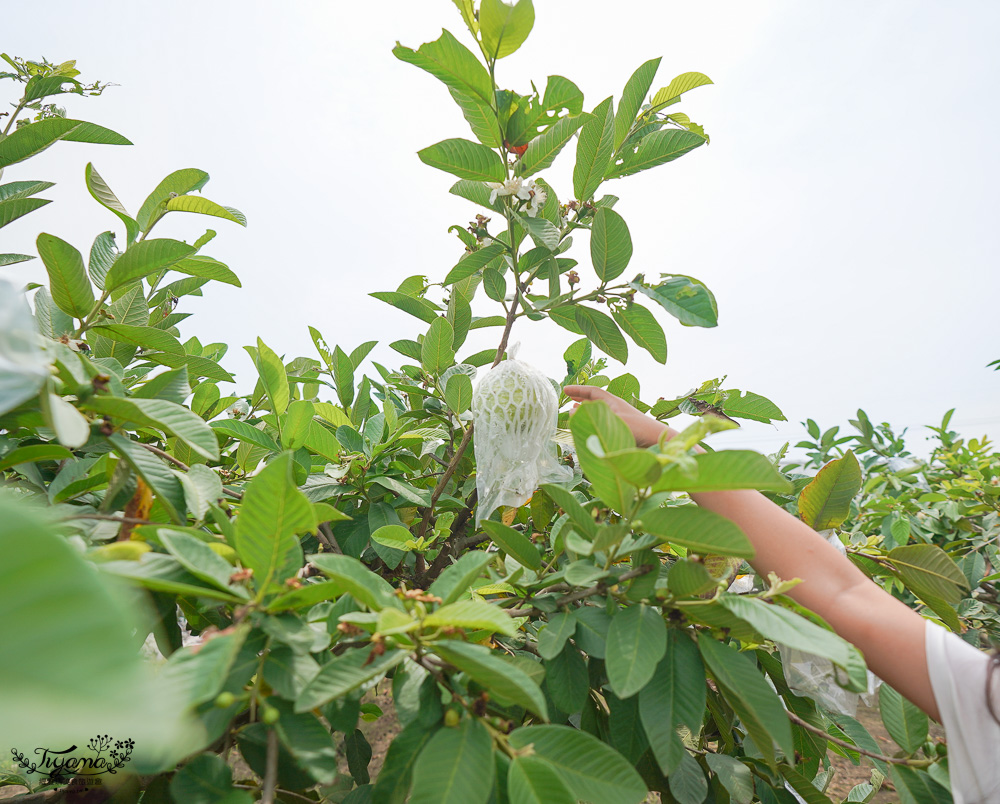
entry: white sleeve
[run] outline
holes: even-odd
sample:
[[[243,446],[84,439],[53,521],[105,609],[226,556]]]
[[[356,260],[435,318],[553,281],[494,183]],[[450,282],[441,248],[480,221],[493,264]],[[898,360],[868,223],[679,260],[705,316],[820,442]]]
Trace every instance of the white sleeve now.
[[[989,656],[935,623],[927,621],[925,644],[927,661],[933,692],[946,733],[948,748],[948,761],[954,804],[983,804],[1000,801],[1000,725],[994,719],[987,706],[986,691],[987,677],[991,664]],[[994,680],[994,702],[1000,704],[1000,676]]]

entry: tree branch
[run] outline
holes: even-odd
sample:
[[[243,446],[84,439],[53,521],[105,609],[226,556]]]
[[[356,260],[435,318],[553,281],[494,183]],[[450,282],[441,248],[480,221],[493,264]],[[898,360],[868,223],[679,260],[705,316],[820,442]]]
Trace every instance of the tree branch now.
[[[262,791],[261,804],[274,804],[277,784],[278,758],[278,737],[275,728],[268,728],[267,745],[266,768]]]
[[[921,760],[891,757],[866,750],[855,745],[830,735],[826,731],[811,724],[786,709],[786,714],[793,723],[841,747],[868,757],[892,764],[903,765],[920,768],[929,766],[935,763],[933,759]]]

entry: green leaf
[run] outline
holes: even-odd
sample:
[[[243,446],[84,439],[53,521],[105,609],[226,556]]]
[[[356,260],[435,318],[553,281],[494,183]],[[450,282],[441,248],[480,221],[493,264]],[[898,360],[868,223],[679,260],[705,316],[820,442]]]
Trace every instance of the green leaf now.
[[[100,234],[96,237],[90,251],[88,266],[88,271],[94,285],[102,290],[104,289],[105,278],[108,271],[118,256],[114,246],[114,234],[109,231]],[[140,323],[146,323],[148,319]]]
[[[446,401],[453,412],[459,415],[470,409],[473,395],[473,389],[470,377],[466,374],[458,373],[448,378],[444,394]]]
[[[525,535],[502,523],[486,520],[481,523],[483,528],[495,544],[525,567],[536,571],[541,569],[542,561],[538,550]],[[589,522],[593,523],[593,519],[589,518]]]
[[[968,590],[968,582],[958,565],[938,545],[924,544],[914,544],[895,548],[889,552],[887,556],[908,587],[920,597],[938,598],[953,606],[958,605],[964,596],[962,590]]]
[[[529,755],[516,757],[510,764],[507,783],[509,800],[518,804],[576,804],[577,797],[572,794],[555,767],[539,757]]]
[[[216,504],[223,495],[223,490],[221,480],[217,473],[202,464],[193,464],[187,473],[183,473],[179,475],[184,490],[187,507],[197,520],[203,520],[212,504]]]
[[[705,708],[706,695],[705,672],[700,655],[693,641],[676,629],[669,629],[665,654],[657,665],[649,682],[639,693],[639,711],[644,730],[661,771],[668,776],[679,765],[684,749],[676,733],[677,725],[685,725],[695,734],[699,733]]]
[[[456,728],[443,728],[438,730],[419,754],[413,769],[412,793],[409,799],[410,804],[486,804],[493,789],[494,767],[492,740],[485,726],[476,718],[466,716]]]
[[[884,682],[879,689],[879,707],[882,720],[893,740],[909,755],[915,754],[927,739],[929,724],[927,715]]]
[[[484,568],[492,558],[489,554],[479,551],[472,551],[462,555],[455,563],[447,567],[428,589],[429,593],[442,598],[443,604],[448,604],[456,600],[469,590],[475,580],[480,577]]]
[[[633,767],[615,750],[590,734],[567,726],[555,725],[539,725],[519,728],[510,735],[510,744],[515,750],[533,746],[533,755],[553,766],[566,784],[575,799],[604,804],[640,804],[646,797],[646,786]]]
[[[575,309],[575,320],[583,334],[600,349],[623,364],[627,363],[628,353],[627,343],[611,317],[597,310],[577,305]]]
[[[392,741],[388,749],[383,767],[378,774],[372,792],[372,800],[377,804],[404,804],[412,783],[413,768],[420,753],[436,732],[425,727],[419,721],[408,725]]]
[[[116,433],[108,438],[113,448],[144,481],[153,491],[160,503],[176,524],[186,524],[185,512],[186,508],[183,488],[175,473],[156,456],[121,434]]]
[[[392,53],[401,60],[412,64],[426,71],[443,82],[451,89],[470,95],[477,96],[488,103],[493,100],[493,84],[486,69],[473,54],[464,46],[447,30],[443,30],[440,38],[433,42],[423,44],[417,51],[397,44]]]
[[[529,35],[534,23],[534,10],[531,0],[519,0],[511,6],[501,0],[482,0],[479,12],[479,23],[481,40],[488,58],[492,60],[500,59],[512,54],[522,45]]]
[[[178,211],[195,213],[218,217],[235,222],[245,227],[247,224],[245,216],[237,210],[222,206],[201,196],[179,195],[166,200],[165,211]]]
[[[267,433],[239,420],[231,419],[225,419],[211,422],[210,427],[223,435],[254,445],[273,452],[279,451],[280,447]]]
[[[614,144],[614,117],[613,100],[610,96],[599,104],[580,130],[573,176],[574,195],[581,203],[590,200],[600,185],[610,165]]]
[[[126,243],[132,243],[138,235],[138,224],[130,215],[114,193],[94,167],[92,163],[88,163],[85,170],[85,179],[87,187],[91,195],[97,202],[117,216],[126,227]]]
[[[765,423],[773,421],[786,421],[785,417],[778,407],[772,402],[764,397],[748,391],[742,396],[740,391],[735,389],[727,392],[726,398],[722,405],[724,413],[732,417],[748,419]]]
[[[614,148],[618,149],[625,139],[635,120],[637,114],[645,99],[657,71],[661,58],[657,57],[642,64],[630,77],[622,93],[618,111],[615,118],[615,127]]]
[[[338,582],[360,603],[375,611],[391,606],[399,608],[394,588],[380,576],[374,573],[358,560],[349,556],[326,553],[308,556],[308,560],[325,574]]]
[[[472,275],[485,266],[505,253],[506,249],[504,245],[499,243],[494,243],[464,256],[455,267],[451,269],[444,281],[444,285],[452,284]]]
[[[227,382],[233,382],[233,377],[213,360],[195,355],[179,355],[171,353],[150,353],[143,356],[144,360],[174,368],[186,367],[190,377],[203,377],[211,380]]]
[[[652,111],[656,111],[677,101],[683,93],[695,88],[713,83],[706,75],[696,72],[688,72],[675,77],[668,86],[657,91],[651,100]]]
[[[93,396],[81,405],[85,409],[116,418],[136,423],[140,426],[160,429],[182,441],[196,453],[211,460],[219,460],[218,442],[212,429],[197,414],[181,405],[161,399],[126,398],[107,396]]]
[[[591,235],[591,258],[598,278],[605,282],[615,279],[625,271],[632,256],[632,242],[628,228],[623,218],[611,208],[603,207],[598,208],[593,221]]]
[[[538,634],[538,653],[544,659],[549,660],[553,659],[561,653],[567,640],[575,633],[577,623],[575,618],[569,613],[560,612],[549,616],[548,623]]]
[[[474,134],[482,145],[492,148],[499,148],[501,144],[499,123],[495,111],[488,101],[483,100],[480,96],[466,93],[454,88],[448,88],[452,98],[461,109]]]
[[[418,151],[418,157],[426,164],[452,174],[462,179],[485,181],[502,182],[506,177],[506,171],[500,156],[492,149],[482,144],[458,138],[445,140]]]
[[[650,288],[638,282],[630,282],[629,286],[654,300],[685,326],[715,327],[718,323],[718,311],[715,297],[703,283],[690,277],[677,275],[669,278]]]
[[[585,116],[577,114],[562,117],[540,134],[531,140],[526,151],[521,155],[517,168],[518,176],[527,177],[549,168],[562,150],[570,141],[586,120]]]
[[[282,449],[295,450],[305,445],[313,419],[314,409],[312,402],[305,400],[295,400],[289,404],[281,429]]]
[[[46,443],[14,448],[0,457],[0,471],[22,464],[50,461],[59,461],[73,457],[72,452],[64,447],[54,443]]]
[[[708,791],[708,783],[701,767],[686,750],[682,748],[679,755],[680,761],[668,778],[668,786],[672,797],[680,804],[701,804],[705,801]]]
[[[504,610],[483,601],[469,600],[443,605],[424,619],[424,624],[429,627],[454,627],[472,630],[483,630],[493,633],[499,633],[512,637],[517,631],[512,618]]]
[[[91,331],[108,339],[114,341],[136,345],[145,350],[151,350],[167,352],[180,355],[184,355],[184,348],[174,336],[163,330],[153,327],[114,323],[116,324],[104,324],[92,327]]]
[[[552,701],[560,711],[567,713],[581,712],[587,703],[590,687],[590,681],[588,677],[588,666],[577,648],[568,643],[560,653],[545,662],[546,688]]]
[[[372,649],[353,649],[327,662],[316,676],[306,686],[295,702],[295,711],[305,712],[326,704],[330,701],[344,696],[368,682],[382,676],[390,669],[404,660],[408,654],[404,650],[388,650],[380,656],[372,655]]]
[[[663,657],[666,646],[666,626],[658,609],[640,603],[628,607],[614,615],[608,632],[606,666],[610,685],[619,698],[628,698],[641,690],[651,679],[658,663]]]
[[[70,244],[55,236],[43,233],[38,236],[36,245],[49,277],[52,298],[58,308],[74,318],[83,319],[89,314],[95,303],[94,293],[80,252]]]
[[[533,218],[518,214],[515,219],[531,237],[537,248],[542,246],[553,253],[559,246],[561,234],[559,229],[550,221],[542,217]]]
[[[200,580],[238,597],[247,598],[248,594],[242,587],[231,585],[230,578],[234,570],[232,565],[213,551],[205,542],[182,531],[165,528],[159,528],[156,535],[167,550],[187,571]],[[207,471],[212,471],[202,466]]]
[[[381,545],[399,550],[408,551],[412,550],[414,538],[408,529],[400,525],[385,525],[374,530],[370,535],[371,540]]]
[[[633,525],[660,538],[669,543],[678,544],[695,552],[740,557],[748,559],[753,558],[754,552],[752,545],[740,528],[727,518],[693,505],[681,505],[650,510],[642,514],[640,520]]]
[[[110,130],[94,124],[60,117],[51,117],[40,121],[18,127],[0,142],[0,169],[32,157],[60,140],[97,143],[130,145],[132,143],[120,135]]]
[[[849,515],[851,501],[860,489],[862,484],[861,470],[853,451],[849,450],[842,458],[833,460],[826,464],[815,477],[802,491],[798,499],[799,515],[803,522],[817,530],[822,530],[839,527]]]
[[[889,773],[901,804],[950,804],[953,800],[952,793],[939,784],[925,771],[898,765],[891,765]]]
[[[165,205],[174,196],[182,196],[194,191],[199,190],[208,182],[209,176],[206,172],[198,169],[189,168],[175,171],[163,179],[143,203],[136,218],[140,230],[147,232],[166,211]]]
[[[665,364],[667,357],[667,346],[663,329],[649,310],[636,303],[622,310],[612,310],[612,316],[621,329],[639,346],[647,350],[658,363]]]
[[[242,564],[253,571],[254,586],[263,594],[273,586],[278,586],[291,577],[303,566],[303,553],[296,534],[315,531],[316,525],[313,506],[295,486],[292,473],[292,454],[286,451],[275,458],[247,484],[236,522],[234,546]]]
[[[287,376],[285,368],[280,358],[258,337],[256,350],[245,347],[253,360],[270,403],[272,411],[279,416],[285,412],[288,406],[290,396]]]
[[[339,346],[335,346],[332,358],[335,382],[337,386],[338,398],[346,410],[354,400],[355,389],[354,384],[354,366],[349,357]]]
[[[0,267],[21,263],[35,259],[35,257],[31,255],[18,254],[14,253],[8,253],[6,254],[0,254]]]
[[[551,484],[544,484],[540,488],[560,507],[567,513],[582,535],[591,540],[597,535],[597,526],[593,516],[585,510],[572,493],[561,487]],[[483,521],[484,528],[487,523]]]
[[[422,343],[421,361],[424,368],[429,374],[438,374],[453,364],[456,356],[453,349],[454,333],[453,327],[446,318],[436,317]]]
[[[666,128],[646,134],[636,145],[627,148],[608,170],[607,178],[619,178],[637,173],[677,159],[707,142],[705,137],[691,131],[673,128]]]
[[[428,323],[432,322],[439,317],[438,308],[428,300],[393,291],[369,293],[369,295],[379,300],[383,301]]]
[[[174,800],[187,802],[189,804],[250,804],[253,800],[248,792],[232,788],[232,771],[221,756],[205,753],[196,756],[186,762],[170,781],[170,794]]]
[[[29,213],[52,202],[47,199],[25,198],[15,198],[17,199],[4,200],[0,201],[0,228]]]
[[[619,512],[628,512],[636,491],[615,472],[610,464],[593,453],[588,446],[589,438],[596,436],[605,454],[636,448],[635,440],[627,425],[603,402],[583,402],[572,416],[569,423],[581,467],[595,490],[602,500]]]
[[[113,291],[134,281],[168,268],[180,260],[193,254],[196,250],[190,245],[172,239],[149,239],[133,245],[120,255],[108,271],[105,280],[105,290]]]
[[[504,698],[533,712],[544,720],[549,719],[543,693],[534,680],[518,667],[497,657],[487,648],[481,645],[462,642],[455,640],[437,642],[433,646],[433,651],[444,660],[456,667],[493,694]]]
[[[725,754],[708,752],[705,757],[709,766],[729,793],[733,804],[751,804],[754,798],[754,785],[753,776],[749,768],[737,759]]]
[[[765,456],[749,450],[727,450],[701,454],[694,456],[697,469],[692,478],[681,470],[679,466],[671,466],[666,469],[658,482],[653,485],[653,492],[670,491],[680,491],[697,492],[749,488],[788,494],[792,488],[790,482],[779,473]]]
[[[238,287],[242,286],[240,281],[234,272],[222,263],[207,257],[194,256],[177,261],[171,266],[171,270],[191,276],[204,278]]]
[[[775,763],[774,744],[778,746],[788,758],[794,757],[794,745],[790,724],[780,700],[748,655],[737,652],[703,632],[698,635],[698,647],[709,671],[748,730],[756,745],[770,765]]]
[[[30,181],[24,181],[10,182],[0,186],[0,201],[28,198],[55,186],[54,182],[38,181]]]

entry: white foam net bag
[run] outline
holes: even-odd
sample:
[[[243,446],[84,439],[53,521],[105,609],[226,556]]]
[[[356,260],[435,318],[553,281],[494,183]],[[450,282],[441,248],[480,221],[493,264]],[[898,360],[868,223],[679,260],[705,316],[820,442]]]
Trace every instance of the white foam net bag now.
[[[472,408],[475,431],[475,447],[478,499],[477,524],[501,506],[519,507],[527,501],[540,484],[569,482],[573,477],[572,468],[558,465],[553,438],[557,428],[558,404],[556,392],[551,381],[535,368],[515,358],[516,346],[510,350],[508,359],[487,372],[479,382],[473,397]]]

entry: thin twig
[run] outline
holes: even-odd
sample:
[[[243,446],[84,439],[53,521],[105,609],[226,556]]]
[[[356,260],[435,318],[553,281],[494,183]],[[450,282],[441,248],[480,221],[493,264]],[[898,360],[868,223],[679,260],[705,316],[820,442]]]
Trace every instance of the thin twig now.
[[[122,516],[117,516],[97,514],[79,514],[65,517],[63,521],[75,520],[78,519],[108,521],[127,524],[136,525],[159,524],[146,519]]]
[[[619,585],[624,582],[649,573],[654,569],[654,565],[643,565],[624,573],[616,579],[607,581],[602,581],[590,587],[566,595],[555,601],[558,608],[585,598],[604,593],[612,586]],[[532,607],[527,609],[512,608],[504,610],[513,617],[531,616],[545,612]]]
[[[437,579],[446,566],[454,547],[457,552],[461,552],[466,546],[466,538],[463,538],[478,498],[478,491],[474,489],[467,500],[466,505],[456,518],[452,526],[450,535],[439,551],[437,556],[426,573],[417,573],[421,584],[425,586]],[[484,540],[487,538],[484,534],[479,540]]]
[[[891,757],[866,750],[856,745],[832,736],[824,730],[809,723],[786,709],[786,714],[793,723],[841,747],[868,757],[892,764],[903,765],[921,768],[934,764],[935,760],[930,759],[924,760],[919,760]]]
[[[276,788],[276,793],[279,793],[283,797],[291,797],[302,801],[309,802],[309,804],[316,804],[315,800],[294,792],[280,788]],[[234,783],[231,787],[235,788],[253,791],[259,791],[258,787],[252,785],[238,784]]]
[[[329,522],[324,522],[319,524],[317,532],[317,536],[321,543],[332,553],[339,554],[343,554],[342,551],[332,533]]]
[[[261,804],[274,804],[277,785],[278,757],[278,737],[275,729],[268,728],[267,745],[266,768],[262,791]]]
[[[180,469],[185,472],[189,471],[190,467],[175,457],[169,454],[163,450],[147,443],[137,442],[142,447],[173,464]]]

